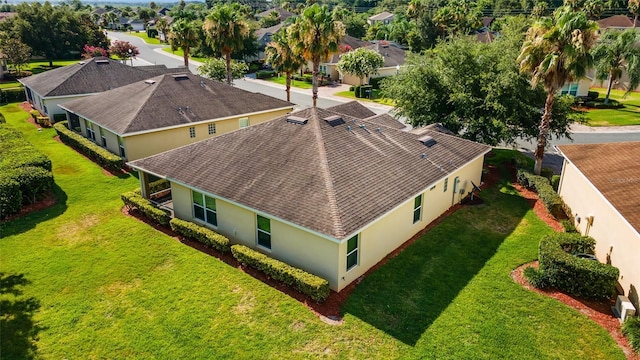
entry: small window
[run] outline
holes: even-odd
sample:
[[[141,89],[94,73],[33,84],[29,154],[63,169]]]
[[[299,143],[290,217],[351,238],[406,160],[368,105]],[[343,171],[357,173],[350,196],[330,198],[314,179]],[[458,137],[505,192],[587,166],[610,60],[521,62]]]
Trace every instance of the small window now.
[[[216,128],[215,123],[212,123],[208,124],[208,131],[209,135],[212,135],[216,133]]]
[[[447,192],[448,186],[448,178],[445,178],[444,183],[444,188],[443,192]]]
[[[239,121],[239,128],[249,127],[249,118],[247,117],[243,118],[240,118]]]
[[[207,223],[214,226],[217,226],[217,217],[216,204],[215,199],[192,190],[193,209],[194,217]]]
[[[195,127],[189,127],[189,132],[190,138],[195,138],[196,136]]]
[[[413,220],[413,223],[419,222],[421,219],[422,198],[422,194],[419,194],[414,200]]]
[[[118,137],[119,150],[121,158],[126,158],[126,154],[125,149],[124,142],[122,137]]]
[[[347,271],[354,267],[358,265],[358,250],[359,246],[358,241],[358,234],[349,239],[347,243],[347,259],[346,257],[347,262],[346,267]]]
[[[259,215],[257,215],[257,242],[259,246],[269,249],[271,249],[271,238],[270,219]]]
[[[102,146],[106,148],[107,146],[107,140],[105,136],[101,136],[101,140]]]
[[[87,132],[87,138],[93,141],[94,142],[96,142],[96,137],[95,132],[92,127],[92,125],[89,121],[85,120],[85,124]]]

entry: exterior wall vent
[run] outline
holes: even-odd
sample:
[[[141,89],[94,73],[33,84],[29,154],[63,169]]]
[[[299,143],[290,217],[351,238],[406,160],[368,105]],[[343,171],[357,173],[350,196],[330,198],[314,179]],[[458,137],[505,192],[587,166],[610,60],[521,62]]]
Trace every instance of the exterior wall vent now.
[[[308,120],[308,119],[296,116],[288,116],[286,119],[286,121],[290,123],[299,125],[303,125],[307,124]]]
[[[184,74],[178,74],[172,75],[173,79],[177,81],[184,80],[188,80],[189,78],[187,74],[186,73]]]
[[[345,124],[345,122],[341,116],[337,115],[332,115],[334,116],[330,116],[323,119],[324,120],[331,126],[334,127],[340,125]]]
[[[419,138],[417,139],[426,146],[429,147],[431,147],[437,143],[435,139],[432,136],[426,135]]]

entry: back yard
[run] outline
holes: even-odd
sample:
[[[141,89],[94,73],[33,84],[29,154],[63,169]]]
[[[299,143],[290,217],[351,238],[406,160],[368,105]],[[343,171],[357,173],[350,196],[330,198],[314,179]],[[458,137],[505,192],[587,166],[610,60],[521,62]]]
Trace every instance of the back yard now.
[[[539,236],[552,231],[530,210],[530,204],[505,183],[483,191],[484,205],[460,209],[362,282],[343,306],[343,325],[329,325],[318,318],[306,306],[228,264],[186,246],[143,223],[122,214],[119,194],[138,186],[137,178],[106,176],[100,168],[55,140],[52,128],[39,131],[24,120],[28,115],[13,104],[0,108],[10,124],[24,132],[26,137],[52,159],[58,205],[0,225],[1,281],[1,351],[4,358],[216,358],[322,358],[336,355],[342,358],[512,358],[523,359],[560,358],[625,359],[623,354],[606,331],[584,316],[557,301],[526,290],[511,279],[510,270],[537,257]]]

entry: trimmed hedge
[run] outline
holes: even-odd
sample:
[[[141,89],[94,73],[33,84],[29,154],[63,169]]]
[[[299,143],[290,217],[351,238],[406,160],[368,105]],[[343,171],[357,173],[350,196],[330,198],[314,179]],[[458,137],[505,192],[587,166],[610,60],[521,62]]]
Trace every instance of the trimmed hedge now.
[[[52,172],[48,170],[38,167],[29,166],[10,169],[2,169],[6,174],[20,185],[20,188],[24,202],[31,204],[35,203],[38,199],[40,197],[48,192],[52,188],[54,181]]]
[[[326,280],[280,261],[269,257],[257,251],[251,249],[243,245],[233,245],[231,248],[232,255],[242,264],[247,265],[261,271],[276,280],[293,287],[302,293],[309,296],[316,302],[322,302],[326,300],[330,293],[329,284]]]
[[[622,326],[622,332],[629,341],[630,345],[636,352],[640,352],[640,317],[634,317],[626,319]]]
[[[193,239],[205,245],[216,249],[223,252],[227,252],[230,251],[230,243],[229,239],[203,226],[198,225],[194,223],[173,217],[170,222],[171,229],[182,235]]]
[[[595,91],[588,91],[587,99],[594,101],[598,99],[599,97],[599,92]]]
[[[567,205],[563,202],[562,198],[553,190],[548,178],[541,176],[535,175],[525,170],[519,169],[517,172],[517,181],[522,185],[537,192],[539,197],[551,215],[557,218],[562,218],[566,214],[570,216],[571,212]]]
[[[0,219],[3,219],[20,211],[22,204],[22,194],[19,183],[10,177],[4,174],[0,174]]]
[[[162,225],[168,225],[171,218],[170,213],[166,210],[160,209],[155,206],[148,200],[139,195],[132,191],[125,193],[121,194],[121,198],[125,206],[129,208],[135,208],[142,212],[145,216],[154,221]]]
[[[271,70],[262,70],[256,72],[256,78],[259,79],[267,79],[272,78],[276,76],[276,72]]]
[[[573,233],[555,233],[543,237],[540,242],[539,249],[539,267],[550,287],[557,288],[572,295],[588,298],[610,298],[615,292],[615,288],[619,275],[619,271],[616,267],[596,261],[578,258],[574,254],[584,253],[589,254],[594,254],[595,240],[592,238]]]
[[[373,88],[374,89],[380,89],[380,83],[384,80],[388,78],[391,78],[391,76],[385,76],[381,77],[377,77],[371,78],[369,80],[369,86],[370,84]]]
[[[0,103],[5,103],[22,102],[27,101],[25,91],[22,87],[18,88],[14,88],[0,89]]]
[[[86,138],[67,128],[67,120],[53,125],[62,142],[72,147],[94,161],[99,165],[109,170],[116,171],[120,171],[124,165],[123,159],[103,148]]]

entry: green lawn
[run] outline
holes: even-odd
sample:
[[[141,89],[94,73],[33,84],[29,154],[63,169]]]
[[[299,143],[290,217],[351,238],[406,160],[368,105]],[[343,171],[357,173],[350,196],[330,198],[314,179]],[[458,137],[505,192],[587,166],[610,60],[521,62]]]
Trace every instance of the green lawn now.
[[[162,49],[162,50],[168,53],[170,53],[178,56],[183,57],[184,52],[180,49],[178,49],[174,51],[172,51],[170,47],[166,47]],[[208,58],[196,57],[190,56],[189,58],[190,60],[194,60],[198,62],[204,63],[207,59]]]
[[[146,43],[151,44],[158,45],[162,44],[158,38],[149,38],[147,35],[146,31],[144,32],[127,32],[127,35],[135,36],[136,37],[143,39]]]
[[[351,99],[365,101],[378,103],[391,106],[395,106],[393,100],[388,98],[382,98],[381,95],[380,90],[376,89],[372,89],[372,99],[364,98],[356,98],[353,91],[344,91],[335,93],[334,95]]]
[[[76,59],[78,60],[53,60],[53,67],[49,67],[49,62],[40,60],[36,61],[30,61],[27,65],[22,68],[23,71],[30,71],[34,74],[38,74],[49,70],[77,63],[82,60]],[[4,81],[0,83],[0,89],[19,87],[23,86],[17,81]]]
[[[138,185],[136,178],[105,176],[101,169],[54,139],[53,129],[38,131],[24,119],[28,116],[14,105],[0,107],[9,124],[21,130],[29,141],[49,155],[53,163],[58,205],[0,225],[1,283],[0,299],[2,306],[0,349],[4,358],[76,359],[81,358],[137,359],[212,358],[266,359],[295,358],[510,358],[525,359],[560,358],[625,359],[607,332],[578,312],[558,302],[522,288],[509,277],[511,269],[536,257],[539,236],[552,231],[530,211],[528,203],[506,184],[482,192],[486,205],[459,210],[361,283],[343,308],[344,324],[336,326],[326,324],[298,302],[233,267],[182,244],[139,221],[122,215],[119,194]]]
[[[589,126],[613,126],[636,125],[640,125],[640,92],[631,92],[623,99],[624,91],[618,90],[611,90],[610,98],[618,101],[625,105],[624,108],[618,109],[602,109],[590,110],[586,113]],[[598,91],[600,94],[600,98],[604,98],[607,90],[606,88],[591,88],[590,91]]]
[[[292,88],[293,87],[304,89],[312,89],[312,84],[304,81],[297,81],[292,79],[291,84]],[[271,78],[267,79],[264,79],[264,80],[283,85],[286,85],[286,80],[285,76],[278,76],[276,77]]]

